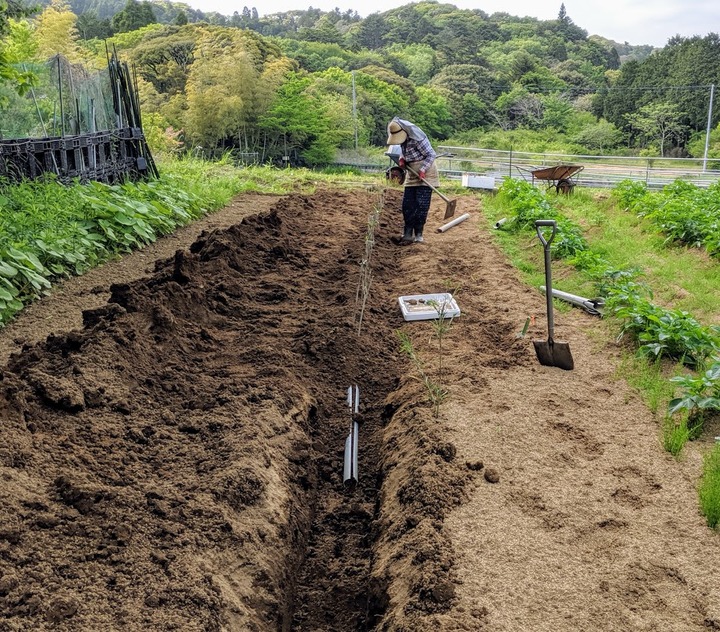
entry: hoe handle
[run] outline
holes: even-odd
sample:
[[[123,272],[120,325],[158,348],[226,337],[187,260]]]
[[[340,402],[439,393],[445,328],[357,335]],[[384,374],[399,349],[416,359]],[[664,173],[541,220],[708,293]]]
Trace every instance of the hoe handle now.
[[[412,168],[406,163],[405,168],[422,181],[426,185],[447,203],[451,202],[447,197],[442,194],[439,190],[428,182],[424,178],[420,178],[419,174]]]

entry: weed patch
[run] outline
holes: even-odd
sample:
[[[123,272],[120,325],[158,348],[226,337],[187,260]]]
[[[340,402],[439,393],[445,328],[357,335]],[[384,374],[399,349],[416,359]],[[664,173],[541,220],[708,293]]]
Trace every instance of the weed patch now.
[[[707,454],[704,460],[703,474],[699,490],[700,505],[703,513],[707,520],[708,525],[712,528],[717,528],[720,523],[720,444],[714,446],[713,450]]]

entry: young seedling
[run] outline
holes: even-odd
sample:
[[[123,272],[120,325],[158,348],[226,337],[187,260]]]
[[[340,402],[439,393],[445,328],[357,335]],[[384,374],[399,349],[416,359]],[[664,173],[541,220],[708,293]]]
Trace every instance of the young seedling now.
[[[360,263],[360,276],[356,293],[356,303],[357,309],[355,319],[357,326],[357,333],[360,334],[362,326],[366,304],[369,295],[372,277],[371,262],[375,241],[375,231],[379,223],[380,215],[384,205],[384,197],[381,191],[374,204],[372,211],[368,218],[368,225],[365,240],[365,251],[364,256]]]
[[[527,317],[524,325],[522,329],[516,336],[516,338],[521,339],[525,337],[529,328],[531,322],[531,318]]]
[[[438,383],[432,380],[425,370],[424,364],[418,356],[410,338],[406,333],[398,331],[398,336],[400,340],[400,348],[402,352],[406,353],[414,365],[419,375],[420,380],[427,391],[428,398],[433,407],[434,415],[437,419],[439,415],[440,406],[447,396],[447,391]]]
[[[443,382],[443,369],[444,349],[443,344],[445,336],[449,333],[453,321],[453,317],[447,317],[447,301],[440,301],[432,300],[428,303],[434,308],[437,313],[437,317],[431,321],[435,337],[438,342],[438,378],[439,382]]]

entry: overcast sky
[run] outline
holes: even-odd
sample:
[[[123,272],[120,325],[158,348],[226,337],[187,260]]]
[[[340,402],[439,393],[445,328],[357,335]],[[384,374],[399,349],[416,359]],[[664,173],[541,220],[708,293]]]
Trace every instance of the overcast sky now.
[[[720,32],[720,0],[565,0],[566,13],[576,25],[588,31],[590,35],[595,34],[623,43],[664,46],[669,38],[677,34],[688,37],[695,35],[705,36],[710,32]],[[236,0],[185,0],[190,6],[203,11],[216,11],[226,15],[232,15],[234,11],[241,12],[244,5],[256,8],[261,16],[278,12],[312,7],[327,11],[338,8],[342,11],[354,9],[363,17],[407,4],[407,0],[365,0],[361,2],[342,0]],[[517,16],[529,16],[544,20],[556,18],[562,1],[532,0],[457,0],[448,2],[462,9],[481,9],[487,13],[504,12]]]

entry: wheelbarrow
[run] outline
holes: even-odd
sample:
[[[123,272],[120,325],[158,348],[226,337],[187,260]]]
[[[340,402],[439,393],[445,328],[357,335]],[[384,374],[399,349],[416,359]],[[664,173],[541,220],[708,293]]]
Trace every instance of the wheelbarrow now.
[[[578,165],[557,165],[555,166],[535,169],[530,171],[533,179],[533,185],[535,180],[550,181],[548,188],[555,188],[557,193],[568,194],[572,192],[577,183],[577,176],[584,168],[584,166]]]

